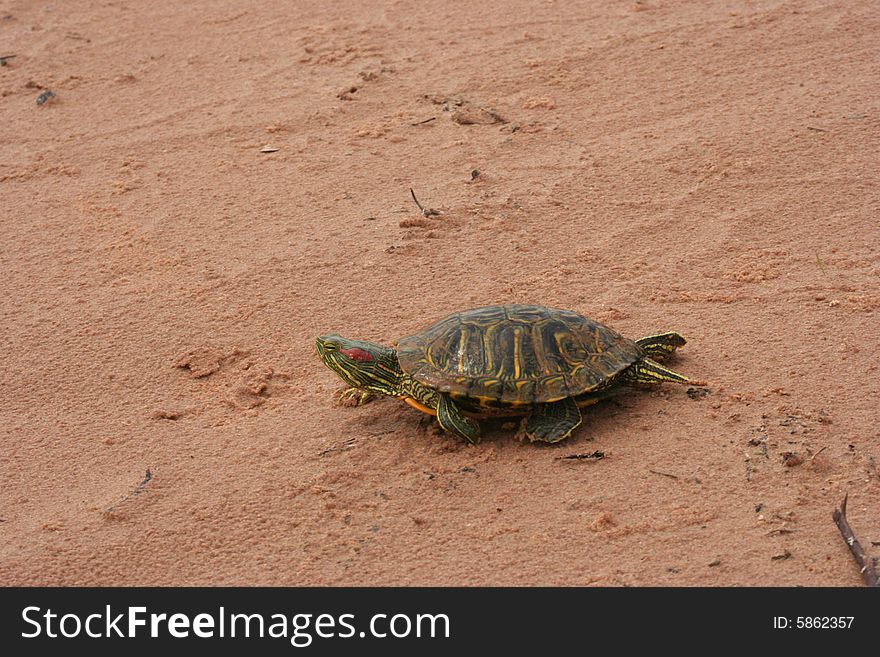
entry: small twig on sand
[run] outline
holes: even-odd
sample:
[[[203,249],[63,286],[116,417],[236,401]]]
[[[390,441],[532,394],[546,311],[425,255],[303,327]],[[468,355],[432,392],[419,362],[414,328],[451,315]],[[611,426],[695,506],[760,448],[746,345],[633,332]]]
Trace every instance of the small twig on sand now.
[[[880,576],[878,576],[877,565],[876,561],[867,555],[865,553],[861,545],[855,536],[846,518],[846,513],[848,494],[846,494],[839,508],[833,511],[832,516],[841,534],[858,564],[867,586],[872,587],[880,587]]]
[[[118,506],[127,501],[127,500],[140,494],[149,482],[153,479],[154,475],[149,468],[147,468],[144,479],[129,493],[122,498],[118,503],[108,508],[105,512],[108,514],[115,510]]]
[[[565,456],[557,457],[557,460],[600,460],[606,457],[605,451],[597,450],[590,453],[578,453]]]
[[[825,129],[811,126],[807,126],[805,127],[809,130],[821,132],[827,132],[827,130]]]
[[[320,452],[318,456],[324,456],[331,453],[339,451],[345,451],[349,450],[353,448],[356,441],[355,437],[345,440],[341,445],[332,446]]]
[[[650,469],[649,468],[649,472],[655,474],[673,479],[678,479],[678,476],[676,475]]]
[[[18,56],[16,55],[8,55],[4,56],[0,56],[0,66],[6,66],[9,60],[13,59]]]
[[[816,457],[828,448],[828,445],[825,445],[814,454],[810,457],[809,461],[813,461]]]
[[[416,196],[413,188],[410,188],[411,195],[416,204],[419,208],[423,216],[427,218],[427,217],[436,216],[440,214],[439,212],[433,209],[429,208],[424,208],[419,201]]]
[[[412,126],[416,126],[428,123],[432,121],[436,120],[436,117],[429,117],[431,118],[424,119],[424,120],[409,124]]]

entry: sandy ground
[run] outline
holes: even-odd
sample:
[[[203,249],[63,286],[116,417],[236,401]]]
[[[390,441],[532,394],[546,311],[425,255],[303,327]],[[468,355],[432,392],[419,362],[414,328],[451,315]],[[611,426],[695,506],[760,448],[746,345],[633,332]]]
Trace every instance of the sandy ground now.
[[[0,342],[0,584],[862,585],[862,579],[830,516],[847,491],[850,522],[873,555],[880,550],[878,279],[878,15],[876,2],[709,2],[281,3],[243,1],[1,2],[0,55],[18,55],[0,69]],[[619,397],[590,411],[575,436],[554,448],[521,443],[496,422],[479,446],[465,446],[395,399],[344,409],[332,401],[340,382],[314,355],[313,338],[328,331],[387,343],[458,309],[501,302],[531,302],[577,310],[632,336],[675,328],[691,339],[673,366],[710,384],[705,398],[677,386]],[[441,215],[424,219],[409,196],[409,187]],[[558,458],[598,450],[602,461]],[[57,94],[40,106],[34,100],[47,88]]]

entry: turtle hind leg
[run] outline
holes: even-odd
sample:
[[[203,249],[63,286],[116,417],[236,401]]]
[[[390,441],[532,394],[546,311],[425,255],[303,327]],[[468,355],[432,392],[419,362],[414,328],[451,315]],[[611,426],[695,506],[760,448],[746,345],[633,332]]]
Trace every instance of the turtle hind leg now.
[[[480,429],[478,424],[463,414],[461,408],[445,394],[440,394],[438,400],[436,411],[437,420],[442,428],[463,438],[469,443],[474,444],[480,442]]]
[[[649,358],[643,358],[632,365],[621,374],[622,382],[629,385],[657,385],[665,382],[686,383],[691,383],[690,379],[670,369],[663,366]]]
[[[552,443],[558,442],[569,436],[582,422],[582,417],[575,398],[567,398],[555,402],[535,404],[534,408],[526,421],[525,430],[526,437],[533,441],[537,440]]]
[[[635,341],[650,359],[660,362],[664,361],[674,353],[676,349],[686,344],[686,339],[677,332],[667,332],[665,333],[647,336]]]

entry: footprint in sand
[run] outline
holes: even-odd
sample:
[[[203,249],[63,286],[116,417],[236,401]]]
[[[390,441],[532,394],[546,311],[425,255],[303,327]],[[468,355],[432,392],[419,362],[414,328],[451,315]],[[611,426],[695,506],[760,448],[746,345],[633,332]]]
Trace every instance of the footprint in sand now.
[[[264,404],[268,398],[275,394],[289,377],[268,367],[260,367],[248,357],[249,353],[234,347],[231,351],[225,351],[210,347],[198,347],[182,353],[174,362],[174,367],[187,370],[193,379],[216,378],[223,390],[211,391],[213,396],[223,396],[226,405],[242,411],[254,409]],[[163,413],[159,417],[166,419],[177,419],[183,413],[173,416]]]

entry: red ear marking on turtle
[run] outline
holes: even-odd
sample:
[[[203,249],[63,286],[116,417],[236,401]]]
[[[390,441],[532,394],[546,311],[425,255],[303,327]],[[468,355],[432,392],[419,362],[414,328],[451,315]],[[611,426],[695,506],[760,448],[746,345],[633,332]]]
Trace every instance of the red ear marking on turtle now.
[[[368,362],[374,360],[373,356],[368,352],[359,348],[354,347],[349,349],[341,349],[339,352],[356,361]]]

